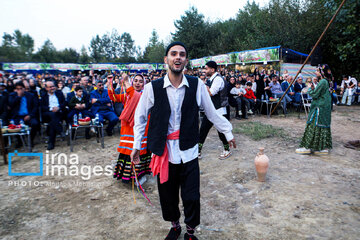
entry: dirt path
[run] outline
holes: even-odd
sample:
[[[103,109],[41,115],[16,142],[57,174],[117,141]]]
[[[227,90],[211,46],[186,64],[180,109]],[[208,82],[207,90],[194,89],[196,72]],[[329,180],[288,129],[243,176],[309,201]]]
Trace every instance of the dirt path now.
[[[282,127],[289,137],[285,139],[271,138],[255,141],[242,134],[235,134],[239,148],[235,149],[231,158],[222,161],[217,158],[222,148],[216,132],[213,128],[204,146],[203,158],[200,162],[201,174],[201,224],[196,235],[201,239],[359,239],[360,229],[360,152],[343,148],[343,142],[360,138],[360,107],[338,107],[332,116],[333,152],[328,156],[301,156],[294,153],[304,129],[306,121],[294,115],[286,117],[276,116],[270,119],[259,115],[248,120]],[[0,239],[163,239],[170,225],[162,220],[156,184],[153,178],[144,185],[148,196],[155,205],[151,207],[140,194],[135,192],[137,202],[134,204],[131,186],[122,184],[107,175],[93,176],[88,180],[84,180],[79,176],[32,176],[20,177],[8,176],[8,166],[0,165]],[[104,166],[117,159],[116,146],[118,142],[118,134],[113,137],[105,137],[105,150],[101,149],[94,139],[87,141],[80,139],[74,151],[79,155],[79,164],[93,167],[97,165]],[[253,160],[260,146],[265,146],[265,152],[270,159],[270,166],[266,183],[257,183]],[[13,160],[14,169],[31,169],[39,165],[38,160],[26,158]],[[69,157],[70,153],[65,142],[60,142],[53,152],[64,153]],[[39,151],[45,150],[45,144],[38,144],[35,148]],[[233,119],[234,128],[245,122]],[[20,186],[13,186],[17,180]]]

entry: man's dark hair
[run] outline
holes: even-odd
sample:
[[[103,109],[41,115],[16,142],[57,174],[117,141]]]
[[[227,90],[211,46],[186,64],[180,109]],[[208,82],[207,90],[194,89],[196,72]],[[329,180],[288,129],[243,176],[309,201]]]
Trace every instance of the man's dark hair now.
[[[236,80],[235,85],[241,85],[241,81],[237,81]]]
[[[246,84],[247,86],[251,86],[254,85],[250,82],[247,82]]]
[[[206,63],[206,67],[207,66],[216,70],[215,71],[217,70],[217,63],[214,61],[209,61]]]
[[[84,90],[83,89],[81,86],[77,86],[75,89],[76,92],[80,90]]]
[[[24,83],[21,81],[20,81],[16,83],[14,87],[15,87],[15,88],[19,86],[23,88],[25,88]]]

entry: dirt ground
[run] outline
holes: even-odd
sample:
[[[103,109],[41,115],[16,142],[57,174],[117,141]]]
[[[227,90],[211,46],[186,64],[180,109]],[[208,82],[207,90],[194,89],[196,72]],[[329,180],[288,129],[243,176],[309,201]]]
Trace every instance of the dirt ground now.
[[[270,118],[263,116],[253,116],[249,120],[282,127],[289,137],[285,139],[271,138],[255,141],[242,134],[234,134],[239,148],[234,150],[231,158],[224,160],[218,160],[221,147],[216,131],[212,129],[203,149],[203,157],[200,162],[201,174],[201,223],[196,234],[201,239],[360,239],[360,152],[342,147],[346,141],[360,139],[360,106],[348,107],[342,106],[336,108],[332,115],[333,150],[329,156],[305,156],[294,154],[305,127],[304,112],[298,119],[297,112],[286,117],[281,115]],[[155,178],[144,184],[146,193],[152,202],[152,206],[135,190],[136,204],[134,202],[131,185],[125,185],[107,175],[93,176],[88,180],[83,180],[81,176],[8,176],[8,165],[0,164],[0,239],[163,239],[168,232],[169,224],[162,219]],[[104,167],[117,159],[116,147],[120,138],[118,133],[111,137],[105,137],[105,150],[94,140],[79,139],[73,152],[79,155],[79,165],[93,166],[98,165]],[[265,184],[257,181],[253,160],[260,146],[265,146],[265,153],[270,159],[270,166]],[[21,157],[12,160],[12,169],[17,171],[39,169],[39,160]],[[70,157],[70,151],[65,142],[57,142],[56,148],[48,154],[63,153]],[[46,144],[36,144],[34,151],[45,153]],[[246,121],[232,119],[234,128]],[[24,152],[25,148],[18,151]]]

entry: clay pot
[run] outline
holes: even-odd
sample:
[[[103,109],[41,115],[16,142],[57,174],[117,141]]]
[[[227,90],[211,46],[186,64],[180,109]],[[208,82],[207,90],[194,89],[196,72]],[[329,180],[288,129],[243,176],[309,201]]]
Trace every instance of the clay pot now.
[[[266,178],[266,174],[269,166],[269,159],[264,153],[264,148],[262,147],[258,149],[260,150],[260,151],[255,158],[255,165],[258,178],[258,181],[263,182],[265,182]]]

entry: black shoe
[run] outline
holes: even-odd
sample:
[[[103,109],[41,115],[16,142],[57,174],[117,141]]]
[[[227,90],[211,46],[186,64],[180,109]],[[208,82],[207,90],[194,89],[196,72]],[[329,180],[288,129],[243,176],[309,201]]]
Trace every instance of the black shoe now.
[[[235,119],[239,120],[243,119],[239,116],[235,116]]]
[[[184,240],[198,240],[198,239],[195,235],[191,235],[191,236],[187,233],[185,233],[184,236]]]
[[[48,150],[50,150],[54,149],[54,144],[52,143],[48,143],[47,151]]]
[[[171,228],[168,234],[165,239],[166,240],[177,240],[179,237],[181,233],[181,227],[177,227],[179,228]]]

